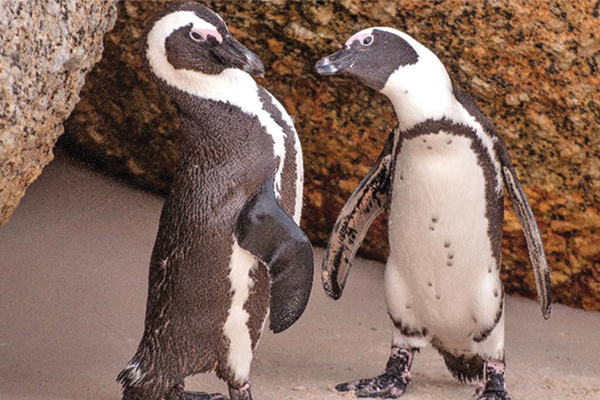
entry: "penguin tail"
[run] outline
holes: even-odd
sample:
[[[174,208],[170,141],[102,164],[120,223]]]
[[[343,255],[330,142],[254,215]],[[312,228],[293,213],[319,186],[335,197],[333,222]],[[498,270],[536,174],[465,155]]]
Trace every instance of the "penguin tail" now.
[[[483,380],[484,376],[484,371],[485,361],[481,356],[477,355],[462,354],[457,356],[439,347],[434,346],[439,353],[443,356],[446,366],[453,376],[462,383],[469,382],[476,380]]]
[[[141,384],[144,378],[145,374],[141,371],[139,363],[133,360],[132,359],[119,374],[117,377],[116,381],[121,384],[124,388],[129,387],[133,387],[137,386]]]

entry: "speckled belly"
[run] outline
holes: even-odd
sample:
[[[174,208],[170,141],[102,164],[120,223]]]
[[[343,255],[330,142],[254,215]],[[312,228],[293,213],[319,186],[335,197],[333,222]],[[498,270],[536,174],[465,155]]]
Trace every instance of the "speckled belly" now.
[[[432,135],[421,136],[402,142],[401,153],[397,156],[389,221],[390,255],[386,269],[386,301],[391,315],[418,329],[426,328],[432,335],[452,341],[465,339],[476,330],[478,325],[492,323],[498,308],[498,301],[493,292],[501,290],[499,278],[488,234],[488,220],[486,216],[484,173],[477,163],[477,156],[471,149],[471,139],[440,133]]]

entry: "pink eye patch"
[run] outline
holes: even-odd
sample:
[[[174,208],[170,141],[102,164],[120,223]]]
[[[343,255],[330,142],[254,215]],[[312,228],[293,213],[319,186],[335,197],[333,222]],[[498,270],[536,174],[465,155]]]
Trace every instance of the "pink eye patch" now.
[[[361,42],[362,44],[363,39],[367,37],[372,35],[372,33],[369,29],[369,31],[362,31],[357,33],[348,39],[345,44],[346,46],[350,46],[353,42],[357,40]]]
[[[201,28],[199,29],[194,27],[193,32],[200,34],[203,38],[207,39],[209,35],[215,38],[219,43],[223,43],[223,39],[222,36],[217,30],[209,28]]]

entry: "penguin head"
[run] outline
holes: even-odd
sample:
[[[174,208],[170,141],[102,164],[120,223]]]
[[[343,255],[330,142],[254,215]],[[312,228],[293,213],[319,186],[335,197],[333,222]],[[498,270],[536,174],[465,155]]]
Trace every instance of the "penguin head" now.
[[[316,65],[317,72],[324,75],[344,74],[354,77],[369,87],[377,91],[381,91],[391,76],[396,70],[417,64],[419,60],[418,46],[414,46],[415,41],[404,33],[388,28],[370,28],[358,32],[347,40],[343,49],[318,61]]]
[[[147,69],[155,76],[169,84],[182,81],[189,80],[191,75],[197,76],[206,75],[213,76],[218,75],[229,69],[239,69],[251,75],[260,76],[264,75],[264,66],[258,57],[232,37],[226,25],[219,15],[203,5],[193,2],[177,3],[165,10],[148,23],[142,37],[142,58]]]
[[[387,96],[392,102],[400,121],[408,126],[437,114],[442,115],[454,98],[451,80],[444,66],[435,54],[406,33],[387,27],[375,27],[360,31],[347,40],[343,49],[318,61],[316,65],[317,72],[324,75],[344,74],[353,77],[369,87]]]

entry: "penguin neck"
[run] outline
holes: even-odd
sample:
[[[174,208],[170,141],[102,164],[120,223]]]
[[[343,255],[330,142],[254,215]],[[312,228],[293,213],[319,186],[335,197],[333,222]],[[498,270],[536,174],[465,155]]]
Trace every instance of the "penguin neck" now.
[[[188,96],[192,98],[219,101],[240,107],[245,103],[252,100],[256,97],[257,90],[257,85],[253,78],[248,74],[238,69],[226,69],[219,74],[214,75],[205,74],[197,71],[187,70],[173,70],[173,73],[167,78],[157,74],[162,85],[168,92],[178,92],[170,97],[182,108],[182,112],[193,115],[195,110],[186,108],[187,101],[181,101],[182,97]],[[169,90],[169,87],[176,90]]]
[[[214,161],[218,163],[232,158],[239,157],[239,153],[245,149],[250,141],[256,140],[254,127],[257,123],[255,116],[245,112],[239,107],[226,102],[199,97],[181,93],[181,97],[176,101],[179,107],[179,130],[181,139],[180,152],[183,160],[200,160],[208,166]]]
[[[454,120],[459,119],[460,107],[453,93],[451,80],[442,64],[436,57],[435,61],[397,70],[391,75],[381,93],[387,96],[392,103],[401,129],[403,131],[410,129],[419,123],[429,119],[440,119],[446,117]]]
[[[177,105],[179,109],[180,131],[186,148],[181,151],[195,151],[204,147],[208,149],[220,148],[224,151],[230,146],[245,139],[239,136],[245,132],[241,129],[228,130],[231,124],[225,124],[228,120],[243,121],[251,117],[253,113],[247,111],[248,105],[258,103],[258,87],[255,81],[245,72],[235,69],[227,69],[216,75],[210,75],[195,71],[187,70],[174,70],[168,81],[161,76],[156,80],[159,85]]]
[[[225,91],[223,86],[212,91],[206,90],[199,94],[194,94],[159,81],[159,85],[178,107],[179,132],[179,153],[184,164],[198,164],[203,168],[210,168],[212,164],[222,162],[233,157],[243,148],[250,132],[241,126],[250,126],[254,123],[253,116],[243,111],[236,103],[235,95],[243,95],[243,90],[238,91],[234,88]]]

